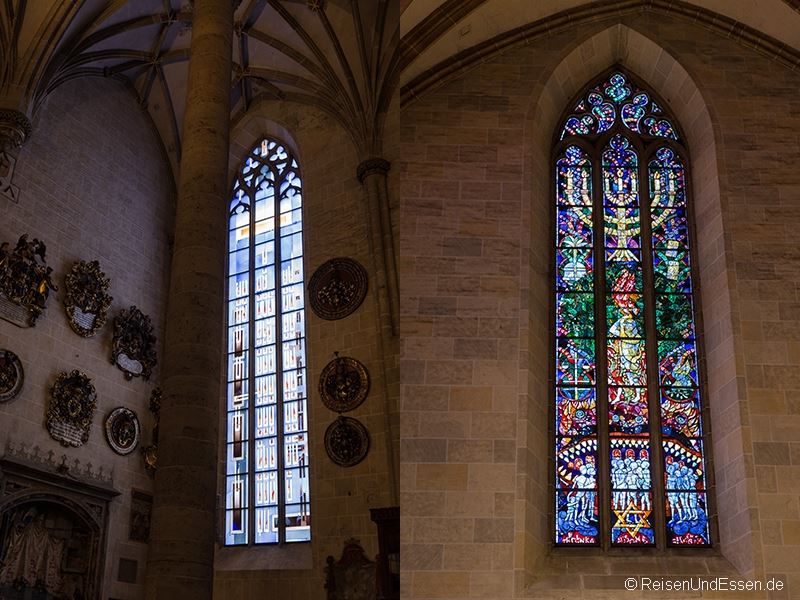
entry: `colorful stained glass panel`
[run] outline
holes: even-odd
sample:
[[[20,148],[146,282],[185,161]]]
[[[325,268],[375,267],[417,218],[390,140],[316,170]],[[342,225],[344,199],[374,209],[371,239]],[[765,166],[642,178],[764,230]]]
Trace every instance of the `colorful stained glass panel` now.
[[[610,258],[615,252],[606,250],[606,286],[609,291],[618,292],[642,292],[642,269],[639,255],[639,251],[632,251],[633,259],[627,260],[614,260]]]
[[[652,522],[652,508],[651,477],[648,438],[612,438],[610,453],[611,500],[612,544],[649,545],[655,543]]]
[[[656,153],[656,159],[649,162],[650,198],[652,207],[680,207],[685,206],[685,175],[682,163],[672,150],[666,147],[659,149]]]
[[[675,437],[684,439],[691,438],[698,438],[702,435],[701,424],[701,412],[699,390],[690,388],[665,387],[661,391],[661,418],[662,432],[665,437]]]
[[[688,293],[692,291],[691,280],[691,273],[688,250],[671,249],[663,250],[655,249],[653,253],[654,269],[654,286],[657,293]]]
[[[558,294],[556,301],[556,327],[557,335],[561,337],[594,337],[594,295],[590,293],[569,293],[567,294]]]
[[[646,388],[621,387],[608,387],[609,422],[609,434],[614,435],[630,435],[647,434],[649,429],[647,394]]]
[[[667,543],[671,546],[704,546],[710,544],[710,538],[708,520],[707,495],[703,492],[678,492],[667,490],[666,516],[667,526]]]
[[[653,241],[653,247],[665,249],[674,248],[682,248],[687,247],[689,242],[688,231],[685,209],[681,208],[654,208],[651,212]]]
[[[646,386],[646,360],[645,341],[641,339],[609,339],[607,351],[608,361],[608,385],[613,386]]]
[[[593,243],[592,220],[592,207],[568,207],[558,209],[557,224],[557,233],[556,240],[557,246],[564,248],[587,247],[591,247]]]
[[[561,248],[556,251],[557,271],[557,291],[587,292],[593,290],[593,259],[591,249],[573,248]]]
[[[593,339],[568,339],[560,338],[557,342],[557,370],[556,377],[558,386],[585,385],[595,385],[595,343]]]
[[[593,490],[561,490],[556,492],[556,543],[563,545],[594,545],[598,543],[599,524],[598,505],[598,493]]]
[[[695,337],[693,317],[693,310],[691,296],[687,294],[664,294],[656,296],[656,323],[658,340],[676,340],[691,339]]]
[[[698,387],[696,351],[694,341],[658,341],[660,382],[663,387],[671,386],[680,387]]]
[[[558,436],[582,437],[596,434],[596,400],[594,388],[588,387],[560,387],[556,389],[557,420],[556,427]]]
[[[614,293],[607,295],[606,301],[607,331],[608,338],[644,338],[644,303],[641,294],[632,293]]]
[[[641,229],[639,209],[633,208],[604,207],[605,231],[605,247],[613,250],[610,254],[612,260],[634,261],[638,253],[631,251],[641,247],[640,233]]]
[[[698,439],[682,440],[665,437],[662,441],[665,469],[665,488],[673,490],[685,490],[696,491],[705,489],[705,479],[702,442]]]

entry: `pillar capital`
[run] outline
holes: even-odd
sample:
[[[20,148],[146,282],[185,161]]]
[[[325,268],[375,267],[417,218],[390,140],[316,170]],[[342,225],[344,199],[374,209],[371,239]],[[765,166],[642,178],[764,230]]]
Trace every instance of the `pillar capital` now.
[[[0,108],[0,150],[8,150],[20,147],[30,136],[32,132],[32,126],[30,121],[26,115],[19,111],[12,109]]]
[[[357,168],[357,175],[359,182],[363,183],[364,179],[369,175],[379,173],[385,175],[390,169],[391,163],[380,157],[374,157],[367,159],[360,163]]]

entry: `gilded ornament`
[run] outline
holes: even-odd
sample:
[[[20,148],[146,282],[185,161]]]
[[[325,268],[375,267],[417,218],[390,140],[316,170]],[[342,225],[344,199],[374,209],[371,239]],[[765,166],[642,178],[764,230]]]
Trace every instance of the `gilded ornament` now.
[[[351,467],[361,462],[367,455],[370,444],[369,434],[365,426],[358,420],[340,415],[326,430],[324,439],[325,449],[330,459],[336,464],[343,467]]]
[[[348,258],[335,258],[326,262],[315,271],[309,282],[309,298],[312,310],[320,317],[327,320],[337,320],[348,316],[358,308],[366,296],[367,288],[367,273],[363,266],[355,260]]]
[[[45,309],[50,290],[58,290],[52,280],[52,268],[46,266],[46,248],[43,242],[35,238],[28,242],[28,234],[24,234],[19,239],[13,251],[7,241],[0,245],[0,300],[4,300],[0,305],[0,316],[19,327],[32,327]]]
[[[135,449],[139,442],[140,436],[140,426],[138,418],[133,411],[124,407],[118,407],[111,412],[105,422],[105,428],[107,440],[112,449],[117,453],[121,455],[126,455],[130,453]]]
[[[153,415],[154,423],[152,434],[152,443],[148,446],[142,448],[143,459],[146,470],[154,475],[157,465],[158,435],[160,414],[162,395],[160,388],[154,388],[151,394],[149,405],[149,409]]]
[[[98,261],[79,261],[74,264],[70,273],[65,276],[65,293],[64,304],[70,326],[75,332],[83,337],[91,337],[104,325],[107,319],[107,313],[113,299],[108,293],[110,282],[101,269]]]
[[[364,365],[355,359],[348,357],[340,357],[336,351],[336,358],[328,363],[321,373],[319,383],[319,392],[324,405],[332,411],[340,413],[351,411],[361,404],[367,396],[370,385],[369,376]]]
[[[153,328],[149,317],[144,314],[137,307],[133,306],[128,310],[122,310],[115,319],[115,323],[111,362],[123,371],[127,380],[140,376],[148,380],[157,361],[156,352],[156,338],[153,334]]]
[[[50,401],[46,417],[46,425],[51,437],[65,446],[80,446],[88,441],[93,417],[96,406],[96,392],[90,378],[86,374],[74,369],[71,373],[62,372],[57,378],[50,392]]]
[[[24,373],[21,362],[16,354],[8,350],[0,349],[0,402],[8,402],[18,395],[22,387],[24,380]]]

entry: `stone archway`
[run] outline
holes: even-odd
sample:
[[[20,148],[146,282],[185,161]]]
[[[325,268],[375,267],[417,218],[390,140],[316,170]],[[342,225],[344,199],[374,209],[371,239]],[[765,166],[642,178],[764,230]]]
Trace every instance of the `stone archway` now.
[[[522,418],[528,425],[527,430],[520,429],[518,443],[535,456],[550,456],[549,435],[543,435],[542,423],[548,423],[550,393],[548,388],[549,340],[549,298],[551,283],[545,265],[549,264],[551,197],[551,150],[558,121],[571,99],[604,71],[618,64],[633,73],[664,99],[686,133],[691,159],[691,188],[695,212],[702,318],[705,331],[714,331],[714,346],[705,348],[708,376],[707,399],[712,423],[739,401],[736,393],[729,392],[736,387],[734,324],[738,318],[730,296],[736,280],[732,267],[726,263],[725,249],[730,245],[723,223],[714,121],[696,81],[672,55],[647,36],[619,22],[577,43],[544,79],[544,84],[531,95],[525,122],[525,137],[528,148],[525,159],[526,196],[530,225],[528,276],[531,300],[527,326],[521,329],[521,344],[531,349],[527,378],[527,406]],[[758,562],[757,537],[750,524],[746,533],[733,539],[731,532],[743,530],[729,526],[732,521],[744,518],[739,507],[755,504],[747,495],[747,487],[736,482],[716,491],[720,549],[743,576],[764,570]],[[549,505],[549,471],[539,467],[526,481],[524,561],[525,581],[540,578],[549,553]],[[753,452],[743,435],[740,422],[727,437],[713,438],[714,472],[720,473]]]

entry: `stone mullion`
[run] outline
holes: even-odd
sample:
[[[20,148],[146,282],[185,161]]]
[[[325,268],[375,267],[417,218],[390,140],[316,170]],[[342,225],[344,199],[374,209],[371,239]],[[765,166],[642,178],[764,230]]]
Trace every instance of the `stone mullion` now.
[[[219,392],[224,315],[225,263],[227,236],[227,169],[229,148],[230,86],[233,21],[233,4],[216,0],[195,0],[184,125],[184,143],[175,222],[175,237],[169,290],[162,377],[164,390],[160,421],[159,467],[156,475],[151,535],[145,589],[148,600],[182,598],[208,600],[212,598],[214,562],[216,482],[218,460]]]

